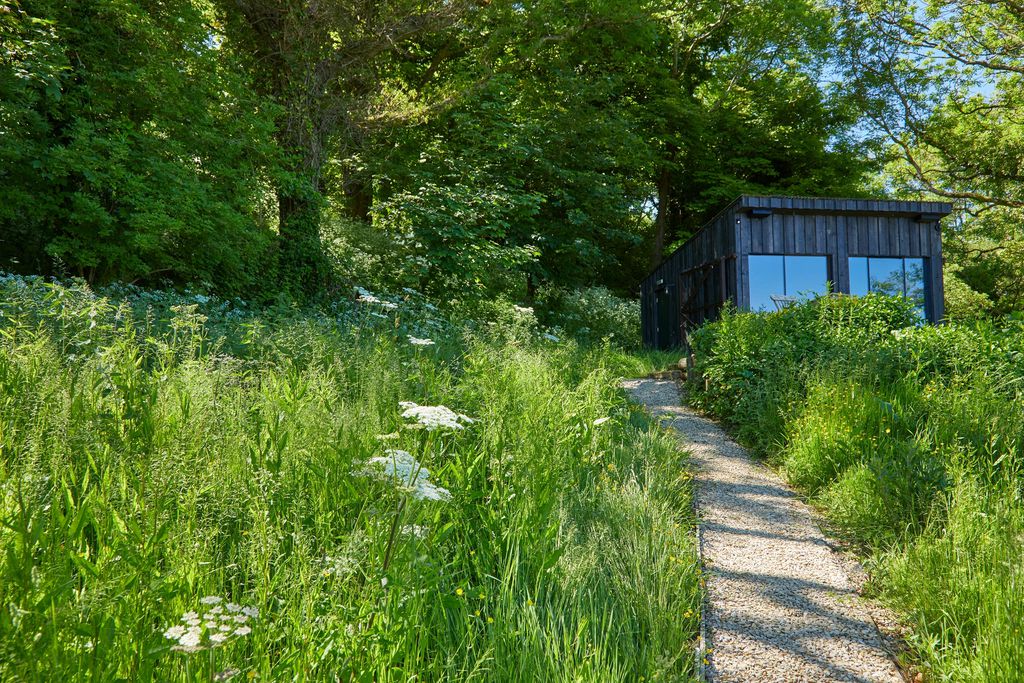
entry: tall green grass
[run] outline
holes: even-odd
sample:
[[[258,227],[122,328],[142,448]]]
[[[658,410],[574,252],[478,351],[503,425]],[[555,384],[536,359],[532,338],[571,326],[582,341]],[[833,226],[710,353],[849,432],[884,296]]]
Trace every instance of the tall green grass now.
[[[1024,344],[1024,328],[1010,320],[1003,325],[916,327],[903,301],[872,296],[862,299],[828,298],[769,315],[729,313],[697,335],[698,361],[706,382],[694,384],[694,401],[722,417],[826,511],[839,530],[863,548],[872,577],[871,590],[900,613],[913,628],[909,640],[919,664],[944,681],[1024,681]]]
[[[616,389],[618,375],[643,371],[646,362],[605,348],[550,344],[513,323],[466,332],[449,323],[432,323],[409,304],[371,316],[357,308],[330,314],[282,310],[253,312],[159,294],[112,300],[83,288],[7,278],[0,296],[0,680],[593,681],[689,681],[700,598],[691,530],[690,489],[679,451]],[[370,463],[391,448],[409,451],[451,498],[424,500]],[[401,401],[447,406],[476,420],[458,429],[429,431],[402,417]],[[175,649],[192,613],[204,638],[194,652]],[[413,347],[405,334],[413,323],[438,329],[434,346]],[[208,635],[226,633],[215,648]]]

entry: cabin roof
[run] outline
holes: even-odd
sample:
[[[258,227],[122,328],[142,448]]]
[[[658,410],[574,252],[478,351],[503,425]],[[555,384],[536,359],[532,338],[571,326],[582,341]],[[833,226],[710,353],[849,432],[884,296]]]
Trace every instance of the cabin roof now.
[[[814,213],[835,214],[853,214],[866,215],[877,214],[911,216],[923,214],[936,214],[939,218],[952,212],[952,204],[945,202],[934,202],[841,198],[820,198],[765,195],[742,195],[726,208],[734,207],[741,210],[756,208]]]

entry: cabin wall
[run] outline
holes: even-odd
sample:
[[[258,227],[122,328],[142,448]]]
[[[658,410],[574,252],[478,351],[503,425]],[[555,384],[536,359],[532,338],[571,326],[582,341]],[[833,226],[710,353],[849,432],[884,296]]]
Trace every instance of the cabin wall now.
[[[641,283],[641,309],[643,342],[645,346],[655,348],[676,348],[684,345],[684,328],[693,328],[716,316],[726,300],[737,301],[737,261],[735,245],[734,213],[731,206],[713,219],[671,255]],[[669,329],[662,332],[661,344],[658,338],[658,298],[663,296],[669,309]]]
[[[716,318],[725,302],[731,300],[741,309],[750,309],[749,255],[827,255],[829,275],[835,291],[850,293],[849,257],[859,256],[892,257],[925,257],[928,287],[927,316],[932,323],[941,320],[944,315],[940,219],[952,210],[947,203],[747,196],[743,195],[715,217],[641,283],[641,303],[643,342],[647,347],[666,348],[683,346],[685,339],[684,331]],[[658,335],[658,296],[667,310],[661,311],[668,328]],[[753,217],[749,211],[760,208],[773,211],[768,217]]]
[[[823,203],[860,205],[855,208],[835,208],[828,206],[820,213],[783,207],[773,208],[772,215],[761,218],[751,217],[746,209],[737,211],[740,275],[738,308],[749,309],[749,255],[821,255],[829,257],[829,275],[835,291],[850,293],[849,257],[924,257],[927,261],[928,301],[926,305],[929,321],[940,321],[944,315],[943,300],[941,231],[938,221],[919,222],[917,217],[921,211],[889,215],[867,212],[875,208],[873,204],[906,204],[902,202],[870,202],[866,200],[819,200]],[[825,213],[858,210],[866,213]]]

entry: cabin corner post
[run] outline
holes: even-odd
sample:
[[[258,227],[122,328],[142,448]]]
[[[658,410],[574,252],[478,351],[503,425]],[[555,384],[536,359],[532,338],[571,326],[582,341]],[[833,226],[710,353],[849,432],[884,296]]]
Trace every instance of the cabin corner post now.
[[[940,221],[936,221],[934,225],[931,243],[932,247],[929,262],[931,272],[930,281],[931,290],[930,295],[932,300],[931,305],[934,323],[941,323],[944,319],[944,259],[942,249],[942,234]]]

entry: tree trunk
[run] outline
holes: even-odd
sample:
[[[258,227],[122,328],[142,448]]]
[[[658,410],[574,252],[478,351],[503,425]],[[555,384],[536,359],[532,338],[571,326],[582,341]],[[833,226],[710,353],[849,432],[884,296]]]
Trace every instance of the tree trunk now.
[[[536,277],[533,273],[526,273],[526,295],[527,301],[531,306],[535,303],[539,288]]]
[[[370,222],[370,213],[373,198],[372,183],[364,179],[352,179],[345,183],[344,191],[346,196],[346,209],[349,216],[358,220]]]
[[[650,261],[651,269],[655,268],[662,262],[669,229],[670,217],[672,200],[671,195],[672,186],[671,179],[671,172],[667,167],[663,167],[657,181],[657,213],[655,223],[655,235],[653,248]]]
[[[322,111],[317,107],[307,103],[314,98],[307,96],[297,99],[308,106],[294,106],[279,124],[278,143],[292,161],[290,176],[279,180],[275,189],[279,212],[279,239],[280,273],[293,294],[310,295],[320,292],[327,286],[330,273],[322,247],[320,232],[323,203],[321,179],[329,127]]]

